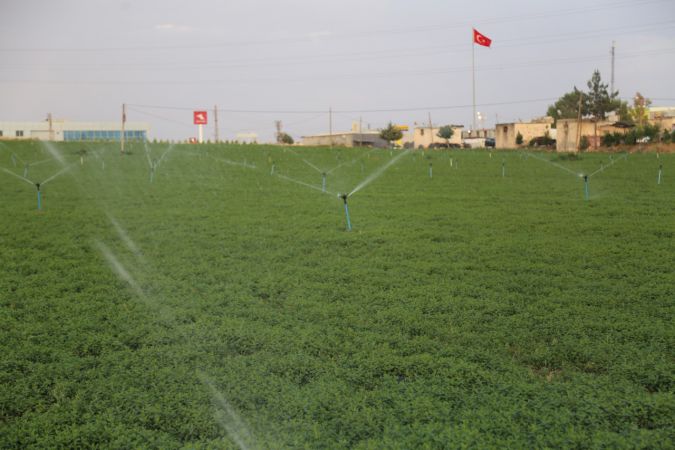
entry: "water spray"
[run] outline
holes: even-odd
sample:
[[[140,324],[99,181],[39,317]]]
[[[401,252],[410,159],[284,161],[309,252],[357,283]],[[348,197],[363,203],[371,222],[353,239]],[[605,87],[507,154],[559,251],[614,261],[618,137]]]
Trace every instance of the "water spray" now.
[[[348,200],[348,194],[342,194],[338,193],[338,197],[342,199],[344,203],[344,206],[346,217],[347,232],[352,230],[349,212],[347,198]]]
[[[23,173],[24,178],[27,178],[29,169],[29,166],[31,165],[27,164],[24,167],[24,175]]]

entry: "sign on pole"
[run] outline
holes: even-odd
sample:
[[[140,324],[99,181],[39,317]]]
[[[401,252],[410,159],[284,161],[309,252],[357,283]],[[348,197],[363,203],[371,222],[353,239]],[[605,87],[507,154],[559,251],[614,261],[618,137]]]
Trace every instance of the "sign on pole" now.
[[[197,125],[206,125],[207,123],[207,111],[194,111],[193,114],[194,124]]]
[[[195,125],[198,125],[199,135],[199,143],[203,143],[203,125],[207,125],[207,111],[193,111],[193,121]]]

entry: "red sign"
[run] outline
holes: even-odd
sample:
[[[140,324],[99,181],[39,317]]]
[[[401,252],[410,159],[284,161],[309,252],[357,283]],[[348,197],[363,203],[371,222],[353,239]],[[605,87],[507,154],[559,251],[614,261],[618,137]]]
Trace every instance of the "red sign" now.
[[[193,116],[194,124],[197,125],[203,125],[207,124],[207,111],[195,111],[193,112]]]

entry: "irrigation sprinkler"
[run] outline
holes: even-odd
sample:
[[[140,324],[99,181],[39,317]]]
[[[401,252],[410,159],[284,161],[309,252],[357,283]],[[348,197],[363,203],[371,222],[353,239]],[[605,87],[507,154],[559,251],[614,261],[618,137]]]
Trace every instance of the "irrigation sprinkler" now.
[[[585,200],[588,201],[589,199],[589,178],[588,174],[583,176],[584,180],[584,186]]]
[[[14,153],[11,154],[11,159],[14,167],[16,167],[17,163],[16,162],[16,158]]]
[[[453,158],[450,158],[449,163],[450,161],[450,166],[453,167]]]
[[[324,171],[322,174],[322,191],[325,192],[326,190],[326,174]]]
[[[274,165],[276,164],[272,164],[271,168],[270,175],[274,175],[276,166]]]
[[[433,176],[433,166],[431,162],[429,164],[429,178],[432,178]]]
[[[502,177],[505,177],[505,160],[503,157],[502,162]]]
[[[338,193],[338,197],[342,199],[344,203],[344,207],[346,216],[346,219],[347,231],[351,231],[352,229],[351,225],[349,212],[347,198],[348,198],[348,194],[342,194]]]
[[[657,184],[659,185],[661,184],[662,176],[662,164],[660,164],[659,167],[657,180]]]
[[[24,178],[27,178],[29,169],[29,164],[26,164],[24,167],[24,175],[23,173]]]
[[[40,183],[35,183],[35,184],[37,191],[37,209],[40,210],[41,210],[41,196]]]

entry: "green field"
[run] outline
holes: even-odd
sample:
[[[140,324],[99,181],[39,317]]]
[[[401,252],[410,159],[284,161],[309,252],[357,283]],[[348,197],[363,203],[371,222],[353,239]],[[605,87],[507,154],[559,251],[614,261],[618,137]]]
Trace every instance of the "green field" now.
[[[674,448],[675,155],[635,154],[586,154],[576,161],[545,153],[466,151],[402,151],[259,146],[131,144],[131,154],[122,157],[114,143],[54,144],[0,142],[0,418],[0,448],[619,448]],[[348,199],[353,229],[345,232],[345,213],[338,193],[349,192],[395,158],[399,160]],[[584,182],[577,174],[591,174],[588,201],[584,197]],[[33,182],[44,182],[40,212]],[[323,171],[328,173],[325,194],[321,187]],[[656,184],[659,165],[663,166],[662,184]]]

